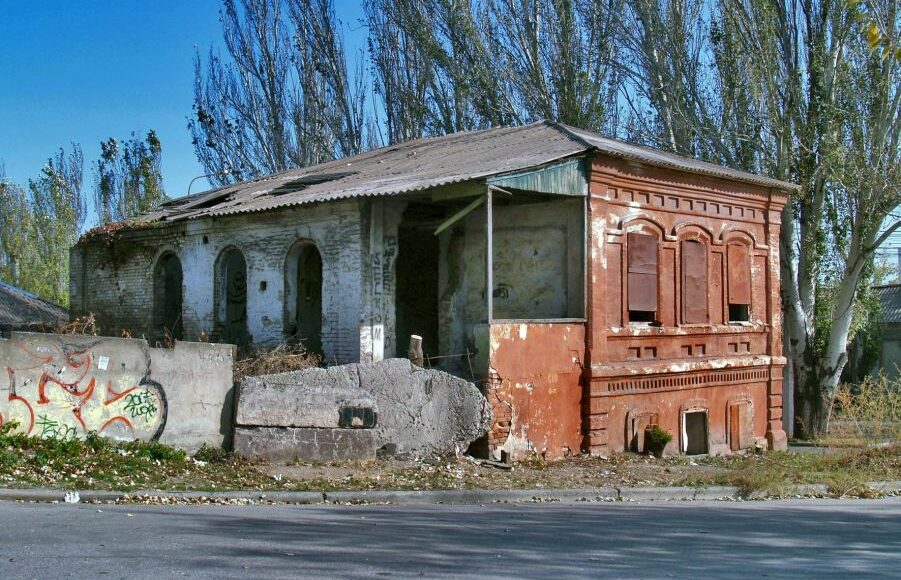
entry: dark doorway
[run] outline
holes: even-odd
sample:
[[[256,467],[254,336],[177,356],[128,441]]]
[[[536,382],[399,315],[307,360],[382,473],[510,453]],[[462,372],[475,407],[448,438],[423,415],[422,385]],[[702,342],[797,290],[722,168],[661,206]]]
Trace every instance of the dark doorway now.
[[[694,411],[685,413],[684,418],[684,432],[686,437],[685,448],[685,453],[689,455],[698,455],[708,453],[707,434],[707,412],[703,410],[699,411]]]
[[[218,319],[222,340],[227,343],[239,345],[244,345],[250,342],[250,338],[247,324],[247,268],[243,254],[237,248],[231,248],[224,251],[219,260],[218,275]]]
[[[166,343],[170,341],[182,339],[183,279],[183,273],[180,261],[176,255],[170,252],[160,257],[155,265],[153,280],[153,335],[155,343]]]
[[[406,358],[411,334],[421,336],[424,355],[438,356],[439,324],[438,306],[439,270],[439,238],[434,235],[435,225],[434,209],[411,206],[405,213],[398,234],[398,252],[396,264],[396,353],[398,357]]]
[[[289,253],[288,276],[294,279],[289,281],[288,299],[293,302],[288,306],[290,325],[288,331],[292,339],[298,341],[311,353],[322,354],[322,287],[323,279],[321,254],[313,243],[300,243]]]

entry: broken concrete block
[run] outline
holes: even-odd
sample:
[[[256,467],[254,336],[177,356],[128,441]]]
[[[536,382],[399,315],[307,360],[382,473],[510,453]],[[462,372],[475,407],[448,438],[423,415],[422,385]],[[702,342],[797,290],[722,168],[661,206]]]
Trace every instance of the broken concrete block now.
[[[374,431],[365,429],[333,429],[278,427],[236,427],[234,438],[234,451],[240,455],[274,461],[292,461],[298,459],[310,461],[363,461],[375,459],[377,446]]]
[[[236,421],[239,427],[297,427],[331,429],[339,427],[373,428],[376,446],[388,454],[407,455],[443,455],[466,449],[470,443],[487,433],[491,422],[491,410],[485,398],[472,383],[441,371],[416,367],[405,359],[390,359],[382,362],[344,365],[324,369],[316,368],[245,379],[241,384]],[[312,459],[297,451],[297,457]]]
[[[377,422],[378,410],[373,396],[357,387],[357,374],[352,364],[324,369],[317,368],[257,377],[248,377],[241,382],[235,423],[240,426],[264,426],[330,428],[349,427],[362,428]]]
[[[458,448],[465,451],[471,442],[486,434],[492,421],[490,408],[481,392],[470,382],[441,371],[416,367],[405,359],[391,359],[380,362],[351,365],[357,367],[360,389],[370,393],[380,410],[375,430],[378,448],[394,449],[398,455],[450,454]]]

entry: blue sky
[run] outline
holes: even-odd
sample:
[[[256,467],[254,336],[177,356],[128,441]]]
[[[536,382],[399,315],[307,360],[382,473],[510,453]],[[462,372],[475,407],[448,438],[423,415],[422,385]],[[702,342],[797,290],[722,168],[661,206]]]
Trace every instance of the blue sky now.
[[[92,192],[93,176],[90,166],[99,156],[99,143],[108,137],[127,138],[132,131],[143,134],[154,128],[162,141],[164,185],[170,197],[184,194],[191,178],[202,174],[186,127],[193,99],[193,57],[196,46],[204,56],[212,44],[221,45],[220,2],[215,0],[32,1],[0,0],[0,159],[10,180],[23,184],[37,175],[47,158],[60,147],[79,142],[84,150],[86,192]],[[336,10],[352,40],[359,36],[360,4],[353,0],[338,0]],[[199,180],[192,191],[207,188],[206,182]]]
[[[193,57],[196,46],[204,56],[212,45],[221,46],[220,0],[84,0],[80,1],[46,0],[32,1],[0,0],[0,160],[9,179],[22,184],[37,176],[46,159],[60,147],[79,142],[85,154],[85,191],[90,194],[93,188],[92,163],[99,157],[99,143],[109,137],[127,138],[133,130],[141,135],[154,128],[162,141],[164,185],[170,197],[184,194],[191,179],[204,173],[195,156],[187,128],[193,97]],[[363,45],[362,11],[359,0],[335,0],[337,16],[342,21],[350,59]],[[901,244],[901,231],[882,248],[893,259]],[[208,187],[204,179],[194,184],[194,192]]]

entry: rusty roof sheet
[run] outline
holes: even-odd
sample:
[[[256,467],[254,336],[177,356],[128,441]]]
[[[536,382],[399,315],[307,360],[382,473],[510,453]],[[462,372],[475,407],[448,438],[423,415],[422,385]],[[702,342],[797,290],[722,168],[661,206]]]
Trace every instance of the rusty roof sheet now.
[[[450,135],[418,139],[310,167],[293,169],[190,196],[173,199],[155,210],[139,217],[137,221],[172,221],[270,210],[309,203],[368,196],[395,195],[414,192],[434,187],[495,176],[543,165],[596,150],[607,154],[679,170],[718,176],[788,190],[795,189],[793,185],[613,140],[582,130],[546,121],[526,125],[456,133]]]
[[[65,308],[43,300],[34,295],[23,290],[0,281],[0,329],[9,330],[55,326],[62,322],[67,322],[69,318],[69,312]]]

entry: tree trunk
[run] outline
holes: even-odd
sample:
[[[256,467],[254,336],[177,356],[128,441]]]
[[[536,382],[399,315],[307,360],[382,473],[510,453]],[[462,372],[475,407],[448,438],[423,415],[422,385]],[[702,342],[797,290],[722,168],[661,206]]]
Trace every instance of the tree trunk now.
[[[831,397],[827,394],[835,391],[824,383],[829,381],[829,377],[823,377],[817,368],[796,359],[793,365],[795,394],[795,437],[802,439],[815,439],[825,434],[827,430],[831,411]]]

